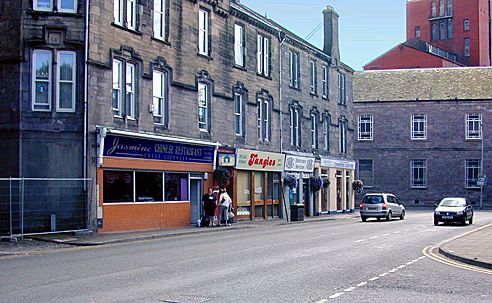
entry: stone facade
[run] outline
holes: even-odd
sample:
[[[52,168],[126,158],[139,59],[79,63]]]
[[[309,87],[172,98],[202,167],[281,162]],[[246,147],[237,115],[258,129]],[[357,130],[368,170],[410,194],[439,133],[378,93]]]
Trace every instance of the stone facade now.
[[[484,143],[484,174],[490,176],[490,148],[492,140],[488,133],[492,108],[492,90],[486,85],[491,68],[461,68],[456,69],[401,70],[355,73],[354,80],[356,85],[354,109],[354,120],[357,125],[359,116],[372,116],[372,140],[360,140],[358,131],[355,140],[354,153],[359,165],[361,160],[372,160],[372,182],[359,172],[359,177],[366,180],[367,185],[364,192],[390,192],[396,194],[406,205],[433,205],[444,197],[455,196],[466,197],[477,207],[480,201],[480,188],[472,188],[466,185],[466,160],[481,160],[481,139],[466,139],[466,115],[481,115],[483,125]],[[412,115],[426,115],[426,140],[411,140]],[[425,182],[424,186],[412,186],[411,160],[427,160],[424,176]],[[483,205],[490,208],[492,196],[489,187],[485,186],[483,190]],[[433,80],[427,84],[428,78]]]

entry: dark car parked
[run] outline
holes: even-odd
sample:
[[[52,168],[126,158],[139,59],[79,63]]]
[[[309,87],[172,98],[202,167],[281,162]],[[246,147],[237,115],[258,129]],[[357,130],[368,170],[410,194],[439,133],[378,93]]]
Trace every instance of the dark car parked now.
[[[436,207],[434,214],[434,225],[438,225],[440,221],[441,222],[453,222],[460,223],[466,225],[467,220],[471,225],[473,222],[473,211],[472,207],[465,198],[445,198],[440,201],[439,205],[435,205]]]

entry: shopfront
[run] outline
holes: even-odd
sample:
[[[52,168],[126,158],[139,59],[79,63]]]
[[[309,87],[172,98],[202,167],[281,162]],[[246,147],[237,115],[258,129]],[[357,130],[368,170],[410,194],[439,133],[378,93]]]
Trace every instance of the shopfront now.
[[[201,197],[204,191],[204,187],[211,186],[211,178],[213,171],[217,144],[201,141],[165,137],[99,128],[98,135],[99,147],[97,168],[98,208],[98,231],[106,232],[112,231],[156,229],[184,226],[196,222],[201,213]]]
[[[276,153],[237,149],[236,154],[236,170],[234,176],[234,206],[236,210],[238,219],[264,219],[273,218],[281,216],[282,207],[281,202],[281,177],[284,167],[285,155]]]
[[[355,194],[352,188],[352,184],[355,177],[355,161],[351,160],[335,158],[321,157],[320,167],[318,168],[318,173],[323,179],[328,181],[330,185],[322,187],[318,199],[318,205],[319,213],[326,214],[340,212],[353,212],[355,203]]]
[[[290,204],[304,204],[305,214],[309,216],[314,216],[314,203],[315,195],[311,190],[310,183],[310,179],[313,175],[315,164],[315,157],[305,157],[290,155],[286,155],[285,166],[285,173],[290,175],[297,180],[297,186],[293,188],[285,187],[284,189],[288,194],[288,200]]]

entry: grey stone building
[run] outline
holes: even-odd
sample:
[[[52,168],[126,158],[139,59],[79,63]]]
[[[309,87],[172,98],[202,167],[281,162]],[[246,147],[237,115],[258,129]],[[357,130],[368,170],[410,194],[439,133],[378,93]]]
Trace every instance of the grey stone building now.
[[[490,148],[492,141],[489,130],[492,107],[492,92],[489,82],[492,72],[492,68],[449,68],[447,69],[429,69],[374,71],[355,73],[354,80],[354,117],[357,128],[354,149],[354,153],[358,163],[358,176],[365,182],[365,192],[392,192],[408,205],[433,205],[445,196],[460,196],[468,198],[475,206],[480,206],[480,176],[490,174]],[[482,190],[484,207],[490,207],[492,198],[490,188],[487,184]],[[484,145],[483,169],[481,150]]]
[[[0,25],[4,38],[0,51],[0,145],[0,149],[3,159],[0,163],[0,178],[83,178],[83,145],[84,105],[83,101],[85,1],[19,0],[7,0],[1,2]],[[65,182],[65,189],[61,188],[62,181],[27,180],[21,185],[20,181],[13,180],[11,187],[5,180],[1,182],[2,191],[0,205],[0,230],[5,232],[11,209],[12,211],[14,233],[19,231],[21,192],[24,197],[24,232],[33,232],[54,228],[54,224],[63,229],[77,229],[86,227],[86,211],[87,201],[83,198],[85,190],[81,184]],[[9,186],[14,195],[12,209],[5,203],[9,198]]]
[[[78,211],[82,214],[89,212],[89,218],[82,226],[106,231],[184,226],[196,221],[200,214],[200,198],[205,189],[214,185],[214,174],[219,166],[230,173],[228,191],[233,198],[239,219],[278,217],[289,207],[281,204],[281,187],[286,155],[301,161],[316,160],[316,164],[303,172],[291,170],[299,180],[299,185],[291,202],[304,202],[312,214],[353,209],[350,181],[354,178],[350,165],[352,156],[352,69],[341,62],[338,47],[338,14],[329,6],[323,13],[325,34],[324,49],[319,49],[273,21],[262,16],[237,1],[103,0],[77,1],[35,0],[9,1],[0,17],[0,26],[12,36],[12,44],[2,48],[0,72],[9,82],[5,89],[0,90],[2,113],[2,148],[13,160],[0,164],[5,177],[90,177],[95,186],[83,188],[90,194],[87,204]],[[324,189],[324,196],[310,193],[308,178],[322,173],[327,180],[332,177],[334,189]],[[330,195],[339,202],[328,203]],[[62,93],[71,98],[61,100]]]

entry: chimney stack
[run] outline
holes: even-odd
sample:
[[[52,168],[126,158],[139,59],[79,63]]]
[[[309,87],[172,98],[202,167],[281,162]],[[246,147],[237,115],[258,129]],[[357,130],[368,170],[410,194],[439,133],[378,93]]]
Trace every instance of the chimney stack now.
[[[337,61],[333,60],[335,62],[340,62],[339,44],[338,33],[338,20],[339,16],[332,6],[328,6],[323,12],[324,18],[324,45],[323,52],[331,57]]]

